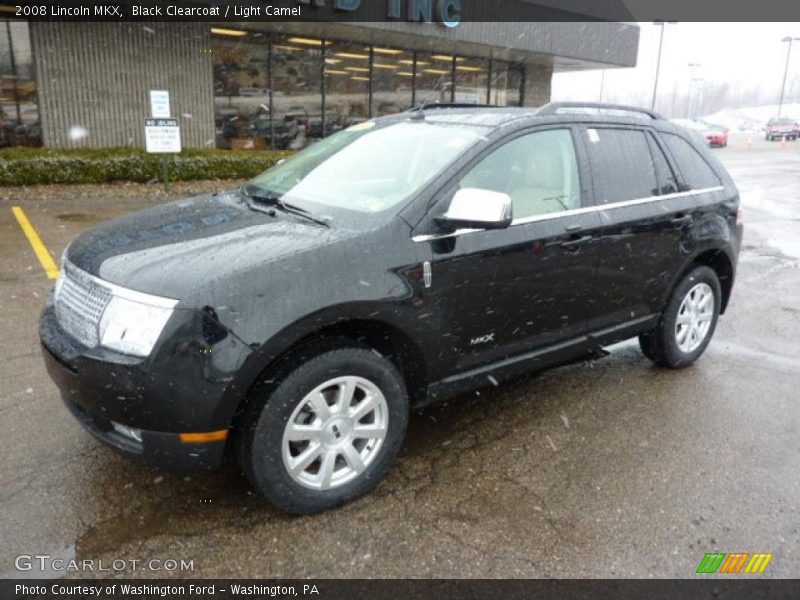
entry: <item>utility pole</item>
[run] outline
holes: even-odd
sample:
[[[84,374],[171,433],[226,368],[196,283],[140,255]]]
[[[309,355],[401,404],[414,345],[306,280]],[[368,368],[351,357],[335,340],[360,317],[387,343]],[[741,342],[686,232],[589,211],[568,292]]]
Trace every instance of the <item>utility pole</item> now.
[[[792,45],[792,41],[800,41],[800,37],[790,37],[788,36],[784,38],[783,37],[782,42],[788,42],[788,46],[784,73],[777,116],[780,118],[781,114],[784,97],[785,88],[790,60]]]
[[[599,102],[602,103],[603,101],[604,84],[606,71],[604,68],[601,72],[601,78],[599,96]]]
[[[651,104],[651,110],[655,109],[660,70],[662,52],[665,26],[668,24],[676,24],[676,21],[654,21],[653,24],[661,27],[658,53],[654,86]]]
[[[690,70],[690,75],[689,86],[687,96],[686,117],[691,119],[691,104],[694,78],[694,69],[703,66],[699,63],[689,63],[688,66]]]

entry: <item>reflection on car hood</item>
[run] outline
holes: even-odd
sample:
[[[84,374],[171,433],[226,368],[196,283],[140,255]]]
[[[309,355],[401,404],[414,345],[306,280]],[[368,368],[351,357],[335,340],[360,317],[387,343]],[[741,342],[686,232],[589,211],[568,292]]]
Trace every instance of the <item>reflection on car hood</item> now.
[[[67,258],[74,265],[104,280],[138,291],[178,299],[191,295],[205,283],[222,280],[230,273],[249,269],[315,247],[348,237],[354,233],[337,227],[324,228],[278,211],[274,217],[251,209],[239,199],[238,193],[197,196],[125,216],[108,222],[79,236],[69,246]]]

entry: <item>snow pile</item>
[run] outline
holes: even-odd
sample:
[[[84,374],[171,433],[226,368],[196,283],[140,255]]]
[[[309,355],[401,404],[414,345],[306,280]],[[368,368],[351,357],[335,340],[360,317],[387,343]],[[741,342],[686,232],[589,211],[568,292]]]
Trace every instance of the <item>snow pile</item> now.
[[[777,104],[735,109],[725,109],[707,116],[701,117],[703,121],[727,127],[733,131],[760,130],[772,118],[777,116],[778,108]],[[800,103],[784,103],[781,112],[782,117],[787,117],[800,121]]]

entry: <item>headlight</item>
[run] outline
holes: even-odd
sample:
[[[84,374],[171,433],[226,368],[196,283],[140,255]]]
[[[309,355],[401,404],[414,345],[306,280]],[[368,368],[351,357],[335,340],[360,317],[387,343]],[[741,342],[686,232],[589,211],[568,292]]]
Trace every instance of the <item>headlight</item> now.
[[[62,253],[59,263],[59,273],[55,283],[54,292],[54,296],[57,297],[58,296],[63,285],[64,280],[66,276],[65,269],[66,259],[69,247],[69,244],[67,244]]]
[[[105,309],[99,324],[99,339],[102,346],[127,354],[144,357],[149,355],[168,320],[173,312],[172,308],[154,306],[126,298],[114,295]]]

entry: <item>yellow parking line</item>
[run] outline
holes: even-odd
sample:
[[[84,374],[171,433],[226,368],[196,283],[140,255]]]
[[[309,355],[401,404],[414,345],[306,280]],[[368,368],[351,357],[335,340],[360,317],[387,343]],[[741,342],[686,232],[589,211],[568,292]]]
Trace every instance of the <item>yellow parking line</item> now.
[[[13,206],[12,211],[26,236],[48,278],[55,279],[59,276],[59,270],[38,234],[28,219],[22,208],[18,206]]]

